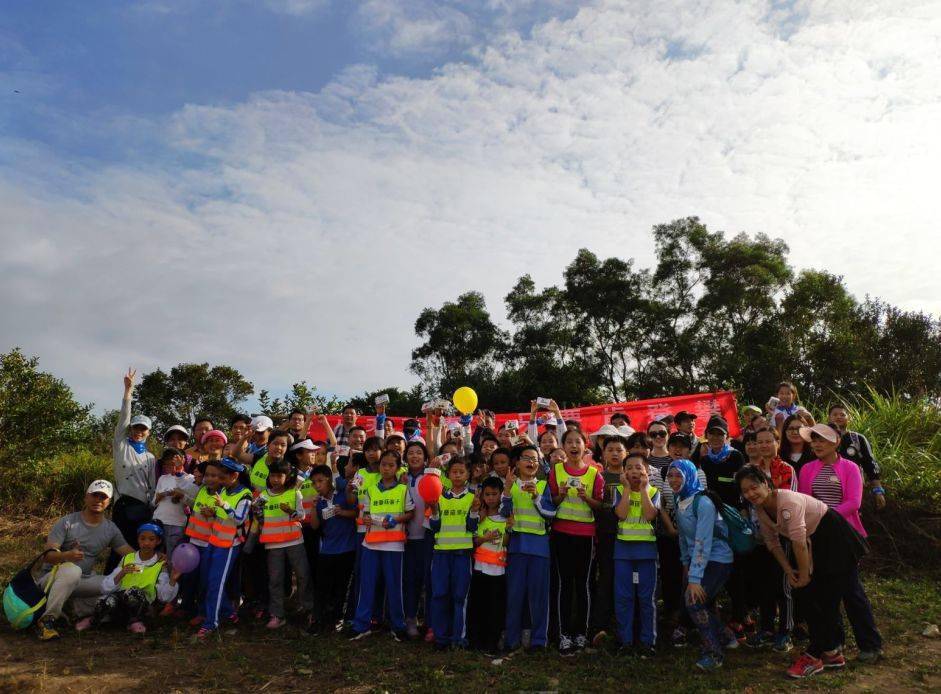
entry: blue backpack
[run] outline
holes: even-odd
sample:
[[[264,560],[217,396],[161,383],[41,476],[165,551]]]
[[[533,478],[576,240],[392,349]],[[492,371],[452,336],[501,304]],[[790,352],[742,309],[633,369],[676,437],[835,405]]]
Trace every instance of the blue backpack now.
[[[750,520],[742,515],[737,509],[730,505],[721,502],[716,506],[728,529],[728,537],[723,536],[715,526],[713,536],[726,540],[734,554],[748,554],[758,545],[755,529]],[[698,517],[698,508],[703,492],[696,494],[692,505],[694,514]]]
[[[49,577],[45,590],[38,586],[32,576],[32,571],[36,563],[52,550],[46,550],[29,563],[14,576],[4,590],[2,599],[4,612],[11,625],[15,629],[23,629],[37,622],[45,612],[48,590],[51,584],[58,566],[52,568],[53,575]]]

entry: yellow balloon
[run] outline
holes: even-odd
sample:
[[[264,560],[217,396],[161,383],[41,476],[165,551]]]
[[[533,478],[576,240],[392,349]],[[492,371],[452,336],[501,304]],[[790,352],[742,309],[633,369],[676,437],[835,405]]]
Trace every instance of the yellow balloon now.
[[[457,389],[453,396],[452,401],[456,409],[465,415],[473,413],[477,407],[478,399],[476,392],[470,387],[464,386]]]

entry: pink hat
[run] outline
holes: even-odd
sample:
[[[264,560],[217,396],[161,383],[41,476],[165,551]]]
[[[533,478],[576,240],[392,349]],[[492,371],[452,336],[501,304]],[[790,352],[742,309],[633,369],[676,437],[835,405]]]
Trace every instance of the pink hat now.
[[[200,441],[200,445],[205,444],[208,440],[212,438],[216,438],[221,439],[223,445],[227,445],[228,441],[226,434],[220,430],[214,429],[207,432],[201,437]]]

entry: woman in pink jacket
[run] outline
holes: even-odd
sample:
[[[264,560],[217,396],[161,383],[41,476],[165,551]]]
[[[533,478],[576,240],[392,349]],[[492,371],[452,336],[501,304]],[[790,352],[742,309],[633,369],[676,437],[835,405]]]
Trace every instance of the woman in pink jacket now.
[[[800,432],[801,437],[810,444],[816,458],[802,467],[799,472],[798,491],[817,498],[842,515],[855,530],[863,537],[867,535],[860,518],[859,510],[861,505],[863,492],[863,480],[859,465],[839,455],[840,434],[828,424],[817,424],[812,427],[801,427]]]
[[[840,456],[838,450],[841,438],[840,433],[830,425],[819,423],[811,427],[802,427],[800,431],[801,437],[808,442],[817,458],[802,467],[799,474],[798,491],[818,499],[843,517],[861,537],[867,536],[859,515],[863,491],[863,482],[861,470],[857,464]],[[874,662],[882,657],[882,639],[875,624],[870,603],[857,577],[845,587],[842,598],[844,608],[853,630],[860,653],[860,659],[864,662]]]

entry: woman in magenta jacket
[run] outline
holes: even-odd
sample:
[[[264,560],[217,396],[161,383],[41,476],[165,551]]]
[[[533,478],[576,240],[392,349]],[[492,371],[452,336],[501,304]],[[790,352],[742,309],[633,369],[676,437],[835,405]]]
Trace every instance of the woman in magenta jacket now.
[[[817,458],[802,467],[799,474],[798,491],[818,499],[842,516],[861,537],[867,536],[859,515],[863,491],[863,481],[860,469],[855,463],[840,456],[838,450],[841,438],[840,433],[830,425],[820,423],[810,427],[802,427],[800,431],[801,437],[808,442]],[[873,662],[882,657],[882,639],[876,627],[870,603],[860,582],[857,573],[853,572],[854,579],[843,589],[843,605],[853,630],[860,653],[860,661]]]
[[[799,472],[798,491],[819,499],[843,516],[861,536],[866,537],[867,533],[861,521],[859,510],[861,505],[864,485],[860,468],[854,462],[840,456],[838,452],[840,434],[828,424],[818,424],[812,427],[802,427],[800,431],[801,437],[810,444],[817,458],[805,464]]]

